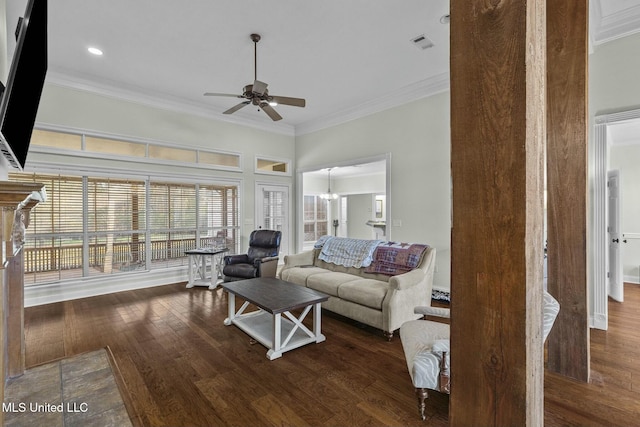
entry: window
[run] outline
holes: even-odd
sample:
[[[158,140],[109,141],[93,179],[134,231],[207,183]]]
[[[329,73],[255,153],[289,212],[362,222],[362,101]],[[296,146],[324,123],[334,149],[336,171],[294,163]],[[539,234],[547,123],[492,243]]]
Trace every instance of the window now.
[[[24,248],[25,285],[31,285],[125,272],[175,267],[187,264],[186,250],[222,242],[235,253],[238,230],[238,185],[191,184],[158,182],[147,179],[122,179],[15,173],[10,175],[10,180],[45,183],[48,200],[32,211]]]
[[[37,281],[49,282],[82,277],[84,260],[83,253],[84,228],[83,223],[83,179],[79,177],[64,177],[48,175],[40,175],[34,176],[11,174],[10,179],[14,180],[44,183],[48,199],[46,203],[41,203],[36,210],[31,211],[30,222],[23,249],[25,270],[25,285],[33,284]]]
[[[281,159],[262,157],[255,157],[255,173],[265,174],[280,175],[284,175],[291,176],[291,161],[286,159]]]
[[[91,152],[111,154],[134,157],[146,157],[146,148],[145,144],[132,142],[85,136],[85,150]],[[47,132],[47,134],[54,134],[51,132]]]
[[[328,201],[317,196],[313,195],[304,195],[304,243],[309,243],[317,241],[322,236],[328,234]]]
[[[86,210],[88,249],[89,255],[87,276],[93,276],[123,271],[142,270],[146,269],[144,249],[146,240],[146,218],[145,214],[146,206],[145,182],[140,180],[117,180],[106,178],[87,178],[87,203]]]
[[[33,129],[30,145],[35,146],[39,146],[70,150],[82,150],[82,139],[81,135],[46,131]]]
[[[140,141],[131,141],[80,134],[76,134],[36,129],[33,133],[31,141],[33,151],[59,152],[72,153],[80,156],[93,157],[97,155],[102,158],[109,155],[115,156],[119,159],[150,162],[155,163],[178,162],[202,167],[236,171],[242,171],[242,158],[240,153],[204,150],[192,148],[177,148],[154,142]]]
[[[199,190],[199,208],[198,225],[197,230],[202,246],[209,246],[222,245],[234,249],[239,238],[238,233],[238,199],[236,186],[224,186],[200,185]]]
[[[149,158],[156,159],[165,160],[175,162],[196,163],[196,150],[181,149],[161,146],[153,145],[149,145]]]

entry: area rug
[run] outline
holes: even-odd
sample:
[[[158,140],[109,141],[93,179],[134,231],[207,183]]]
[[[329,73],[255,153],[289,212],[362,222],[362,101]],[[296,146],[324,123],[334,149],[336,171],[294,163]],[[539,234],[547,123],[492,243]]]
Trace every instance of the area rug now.
[[[130,403],[130,399],[121,379],[119,371],[109,348],[102,349],[59,360],[28,369],[23,376],[8,381],[5,391],[5,400],[3,406],[5,421],[5,426],[118,426],[134,426],[133,419],[135,419]]]

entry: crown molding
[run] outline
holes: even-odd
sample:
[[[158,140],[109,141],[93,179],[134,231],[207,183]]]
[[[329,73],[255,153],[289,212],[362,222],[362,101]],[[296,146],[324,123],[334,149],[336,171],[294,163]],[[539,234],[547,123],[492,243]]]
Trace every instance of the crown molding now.
[[[590,5],[590,38],[593,44],[597,46],[608,42],[640,32],[640,5],[632,6],[609,15],[605,16],[602,15],[601,4],[602,0],[591,0]]]
[[[78,76],[50,70],[47,75],[47,83],[58,86],[65,87],[140,104],[169,111],[175,111],[262,130],[291,136],[295,136],[310,133],[360,118],[442,92],[449,90],[449,73],[443,73],[404,87],[399,90],[376,99],[345,109],[338,111],[317,120],[312,120],[296,126],[275,123],[267,124],[242,117],[223,115],[219,109],[188,103],[183,100],[168,96],[148,93],[139,88],[127,88],[112,82],[97,82]]]
[[[264,131],[295,137],[293,125],[278,123],[266,123],[242,117],[227,115],[223,115],[221,109],[187,102],[185,100],[163,94],[149,93],[138,87],[133,88],[112,82],[98,82],[81,77],[72,75],[54,70],[49,70],[46,77],[47,83],[126,101],[168,111],[184,113],[219,121],[248,127]]]
[[[449,90],[449,73],[447,72],[425,79],[373,100],[346,109],[340,110],[316,120],[309,121],[296,126],[295,131],[296,136],[307,134],[344,123],[411,102],[420,99],[428,97]]]

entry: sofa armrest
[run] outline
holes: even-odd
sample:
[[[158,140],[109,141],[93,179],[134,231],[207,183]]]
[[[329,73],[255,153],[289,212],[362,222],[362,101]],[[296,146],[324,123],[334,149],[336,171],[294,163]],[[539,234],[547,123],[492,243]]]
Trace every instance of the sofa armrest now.
[[[435,307],[425,306],[418,306],[414,308],[414,313],[423,315],[434,316],[445,318],[450,318],[450,309],[448,308]]]
[[[394,289],[401,290],[410,288],[416,285],[422,281],[426,279],[425,271],[421,269],[415,269],[405,273],[398,275],[392,276],[389,280],[390,287]]]
[[[258,277],[269,277],[273,278],[276,277],[278,263],[279,257],[266,257],[261,259],[255,260],[255,264],[258,270]]]
[[[289,255],[284,256],[284,269],[288,268],[305,265],[313,265],[314,258],[312,249],[308,251],[305,251],[297,254]]]

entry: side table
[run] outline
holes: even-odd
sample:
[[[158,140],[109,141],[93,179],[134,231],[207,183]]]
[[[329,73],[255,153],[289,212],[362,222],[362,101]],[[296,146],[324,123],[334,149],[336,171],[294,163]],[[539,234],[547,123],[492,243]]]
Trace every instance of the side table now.
[[[199,248],[192,250],[184,251],[188,256],[189,270],[189,279],[186,288],[191,288],[195,286],[207,286],[212,290],[216,288],[218,279],[221,278],[222,272],[223,255],[230,250],[227,248]],[[207,261],[210,257],[210,278],[207,274]]]

